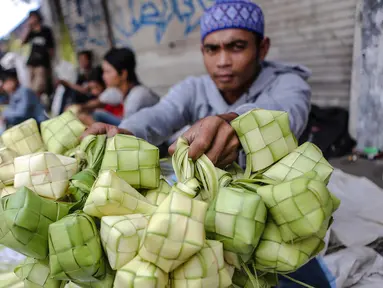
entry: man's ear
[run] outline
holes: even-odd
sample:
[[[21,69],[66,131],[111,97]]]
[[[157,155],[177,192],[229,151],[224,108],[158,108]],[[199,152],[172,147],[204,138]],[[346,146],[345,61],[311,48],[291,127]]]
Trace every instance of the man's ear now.
[[[270,38],[266,37],[264,37],[261,42],[260,47],[260,54],[259,54],[261,62],[262,61],[264,61],[269,51],[271,43]]]

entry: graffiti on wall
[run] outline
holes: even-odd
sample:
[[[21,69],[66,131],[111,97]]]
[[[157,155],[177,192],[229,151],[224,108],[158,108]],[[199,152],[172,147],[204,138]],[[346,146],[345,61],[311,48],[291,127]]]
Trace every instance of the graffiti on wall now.
[[[195,30],[199,25],[199,20],[202,12],[213,4],[214,0],[143,0],[139,1],[135,0],[121,0],[119,1],[108,1],[109,9],[111,16],[113,29],[116,33],[120,41],[128,40],[133,36],[141,32],[146,28],[150,27],[154,28],[154,35],[148,35],[148,37],[153,37],[157,43],[160,43],[170,24],[176,22],[179,24],[184,36],[186,36]]]
[[[107,27],[106,26],[103,10],[99,0],[61,0],[61,6],[63,10],[64,17],[77,51],[86,49],[103,50],[108,47]]]

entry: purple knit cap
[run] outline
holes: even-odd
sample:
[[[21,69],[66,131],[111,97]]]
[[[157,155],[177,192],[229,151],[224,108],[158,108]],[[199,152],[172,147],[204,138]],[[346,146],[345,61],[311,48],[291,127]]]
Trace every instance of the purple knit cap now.
[[[239,29],[244,29],[259,34],[262,38],[264,35],[264,16],[262,10],[257,4],[253,3],[249,0],[217,0],[213,6],[205,11],[201,18],[200,24],[201,30],[201,40],[203,41],[207,35],[218,30],[238,28]]]

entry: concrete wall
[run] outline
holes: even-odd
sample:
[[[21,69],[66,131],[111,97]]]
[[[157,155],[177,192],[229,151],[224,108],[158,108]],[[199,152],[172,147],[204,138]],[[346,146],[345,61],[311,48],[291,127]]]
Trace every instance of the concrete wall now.
[[[304,64],[313,70],[313,76],[310,81],[313,89],[313,101],[321,105],[333,105],[347,107],[349,103],[356,0],[258,0],[265,13],[267,34],[271,37],[273,47],[268,58],[277,60]],[[134,48],[138,56],[139,70],[143,82],[161,94],[165,93],[170,86],[189,75],[199,75],[205,72],[199,49],[199,33],[198,20],[203,10],[212,4],[213,0],[109,0],[107,3],[116,46],[128,45]],[[90,48],[95,49],[100,56],[108,49],[107,32],[101,7],[101,0],[61,0],[72,36],[79,49]]]

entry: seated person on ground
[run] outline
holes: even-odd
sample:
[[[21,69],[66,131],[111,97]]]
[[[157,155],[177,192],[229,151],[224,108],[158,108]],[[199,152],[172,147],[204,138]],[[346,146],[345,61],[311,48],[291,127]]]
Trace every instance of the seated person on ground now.
[[[2,73],[2,89],[9,97],[9,103],[8,107],[4,110],[1,116],[3,122],[8,127],[16,125],[30,118],[33,118],[39,123],[47,119],[43,106],[40,101],[36,94],[30,89],[22,86],[19,82],[17,76],[16,70],[12,69],[11,70],[7,70]]]
[[[159,97],[148,88],[142,85],[139,80],[135,71],[136,65],[136,61],[134,52],[128,48],[115,48],[107,52],[102,63],[103,73],[103,78],[106,84],[107,88],[114,88],[115,90],[108,89],[98,98],[101,103],[115,106],[123,103],[124,110],[123,115],[123,120],[127,119],[143,108],[152,106],[158,103]],[[122,119],[106,111],[99,111],[94,112],[93,116],[95,121],[114,125],[118,125],[121,123]]]
[[[86,125],[88,126],[95,122],[92,115],[96,110],[105,111],[110,113],[116,117],[122,120],[123,110],[123,104],[114,105],[104,104],[99,101],[99,97],[104,93],[115,93],[120,94],[121,92],[119,90],[111,88],[107,89],[103,80],[102,74],[103,74],[101,67],[97,67],[91,70],[88,80],[88,87],[90,94],[94,99],[82,104],[70,106],[69,109],[78,114],[79,119]],[[116,91],[107,91],[111,89]]]
[[[92,70],[93,64],[93,52],[89,50],[85,50],[78,53],[78,58],[79,70],[77,78],[76,83],[71,83],[65,80],[59,80],[58,83],[62,85],[66,88],[64,96],[64,100],[63,107],[65,107],[71,104],[78,104],[85,103],[93,98],[89,91],[89,77]]]

